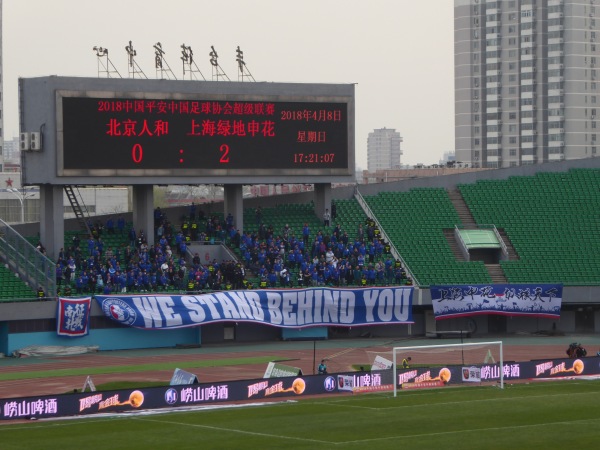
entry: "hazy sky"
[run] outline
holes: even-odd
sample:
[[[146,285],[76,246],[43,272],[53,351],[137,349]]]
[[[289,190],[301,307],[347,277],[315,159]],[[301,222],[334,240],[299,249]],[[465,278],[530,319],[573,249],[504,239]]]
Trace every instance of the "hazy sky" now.
[[[257,82],[356,83],[356,143],[357,163],[363,170],[367,168],[366,143],[368,133],[378,128],[395,128],[404,138],[402,164],[437,163],[444,153],[454,149],[453,60],[453,2],[449,0],[211,0],[105,0],[93,2],[86,0],[3,0],[3,40],[4,138],[18,136],[17,78],[52,75],[98,77],[98,67],[93,46],[107,47],[112,62],[124,78],[128,76],[127,54],[125,49],[130,39],[137,54],[136,61],[149,78],[156,78],[153,44],[161,42],[167,62],[177,77],[182,79],[181,44],[191,45],[197,65],[207,79],[211,79],[211,67],[208,55],[212,44],[219,54],[219,62],[231,80],[238,81],[235,51],[238,44],[243,51],[246,64]]]

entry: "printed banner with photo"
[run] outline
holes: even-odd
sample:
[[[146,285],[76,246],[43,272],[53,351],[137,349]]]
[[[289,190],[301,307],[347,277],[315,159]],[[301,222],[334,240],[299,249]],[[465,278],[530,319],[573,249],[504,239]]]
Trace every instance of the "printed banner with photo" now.
[[[84,298],[59,298],[57,310],[57,332],[58,336],[77,337],[86,336],[89,332],[89,319],[91,307],[91,297]]]
[[[413,287],[388,287],[387,288],[355,289],[314,288],[310,289],[227,291],[198,295],[153,295],[95,296],[105,316],[124,325],[146,329],[170,329],[195,326],[203,324],[228,321],[259,323],[284,328],[300,328],[316,326],[329,326],[346,327],[381,324],[413,323],[412,314]]]
[[[511,316],[526,316],[550,318],[560,318],[563,288],[561,284],[498,284],[496,285],[469,285],[431,286],[430,290],[435,318],[440,319],[486,314],[497,314]]]
[[[345,375],[341,375],[341,374],[337,376],[337,378],[338,382],[337,387],[339,391],[348,391],[352,392],[354,388],[354,378],[353,376]]]
[[[462,381],[465,382],[474,382],[478,383],[481,382],[481,368],[479,367],[472,366],[470,367],[463,367],[462,370]]]

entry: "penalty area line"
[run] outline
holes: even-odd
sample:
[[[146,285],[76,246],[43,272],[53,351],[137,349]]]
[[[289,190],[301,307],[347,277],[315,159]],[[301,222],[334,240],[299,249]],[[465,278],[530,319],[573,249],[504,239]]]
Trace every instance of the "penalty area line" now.
[[[401,435],[378,438],[363,439],[346,441],[337,443],[345,445],[350,444],[355,444],[403,439],[418,438],[422,439],[431,436],[446,436],[476,432],[487,432],[516,430],[541,427],[562,425],[567,426],[571,426],[577,424],[581,424],[592,423],[600,421],[600,418],[589,418],[591,419],[586,419],[570,421],[561,421],[549,423],[541,423],[535,424],[500,427],[476,428],[449,431],[406,435]]]
[[[330,445],[338,444],[336,442],[326,441],[314,439],[280,435],[242,430],[208,425],[194,424],[172,421],[165,421],[154,419],[150,419],[146,417],[132,417],[133,420],[148,422],[153,422],[163,424],[176,425],[185,427],[200,428],[223,432],[227,432],[255,436],[280,439],[285,440],[289,440],[312,443]]]

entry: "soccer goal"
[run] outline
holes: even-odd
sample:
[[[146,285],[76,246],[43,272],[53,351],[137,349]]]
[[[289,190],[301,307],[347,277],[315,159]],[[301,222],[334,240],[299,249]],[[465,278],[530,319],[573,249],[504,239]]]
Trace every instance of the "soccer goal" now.
[[[411,368],[423,367],[440,368],[438,377],[434,379],[447,383],[452,375],[450,369],[445,366],[461,368],[457,373],[462,373],[463,369],[485,365],[494,367],[495,371],[499,376],[499,387],[504,389],[503,356],[503,341],[486,342],[418,346],[396,347],[392,349],[394,397],[397,397],[398,375],[399,365],[401,370],[406,371],[402,367],[403,360],[410,358],[407,365]]]

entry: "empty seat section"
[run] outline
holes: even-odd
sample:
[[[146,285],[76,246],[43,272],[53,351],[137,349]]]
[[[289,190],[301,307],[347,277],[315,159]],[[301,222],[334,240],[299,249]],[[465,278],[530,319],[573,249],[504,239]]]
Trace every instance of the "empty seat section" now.
[[[440,188],[417,188],[406,192],[382,192],[376,195],[364,197],[366,201],[392,242],[398,250],[420,285],[427,286],[434,284],[483,284],[492,282],[483,262],[465,262],[457,261],[442,230],[452,228],[461,221],[446,191]]]
[[[459,188],[477,223],[491,223],[505,230],[520,258],[518,261],[501,261],[502,266],[509,282],[527,282],[562,283],[566,285],[600,284],[600,196],[600,169],[572,169],[567,172],[542,172],[532,176],[516,176],[503,180],[480,180],[476,183],[460,185]]]

